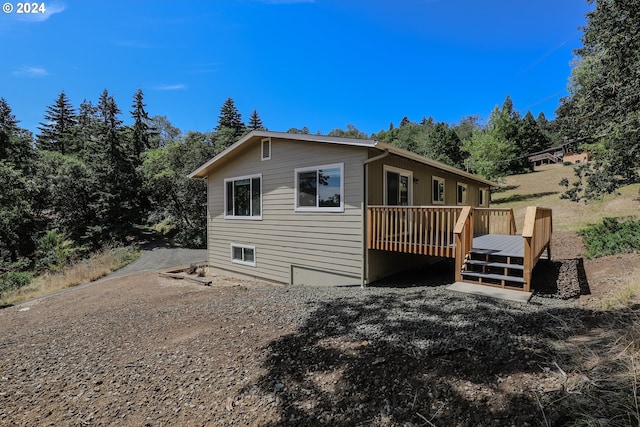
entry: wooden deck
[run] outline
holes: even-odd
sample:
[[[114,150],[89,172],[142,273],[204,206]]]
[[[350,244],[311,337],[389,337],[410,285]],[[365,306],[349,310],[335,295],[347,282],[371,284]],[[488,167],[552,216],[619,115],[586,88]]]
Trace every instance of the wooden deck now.
[[[369,206],[367,218],[367,244],[368,249],[455,258],[456,281],[464,281],[463,275],[479,284],[529,291],[532,270],[544,251],[550,256],[552,218],[550,209],[534,207],[527,208],[522,235],[517,235],[512,209],[473,208],[469,206],[441,207],[428,206],[424,207]]]

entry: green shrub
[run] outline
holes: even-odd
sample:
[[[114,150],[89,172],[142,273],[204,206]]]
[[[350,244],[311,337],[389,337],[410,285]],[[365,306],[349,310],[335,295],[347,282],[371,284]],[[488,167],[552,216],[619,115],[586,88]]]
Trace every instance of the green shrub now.
[[[630,219],[623,221],[616,218],[605,217],[600,224],[591,225],[579,231],[579,235],[583,237],[586,248],[586,256],[590,258],[616,254],[621,253],[628,253],[640,251],[640,220],[634,220]]]
[[[179,231],[174,238],[174,241],[178,244],[190,248],[194,248],[199,249],[206,248],[206,230],[203,228],[186,228]]]
[[[30,284],[32,277],[31,273],[25,272],[17,272],[10,271],[6,272],[0,272],[0,295],[1,295],[9,291],[16,290],[20,288],[24,287]]]

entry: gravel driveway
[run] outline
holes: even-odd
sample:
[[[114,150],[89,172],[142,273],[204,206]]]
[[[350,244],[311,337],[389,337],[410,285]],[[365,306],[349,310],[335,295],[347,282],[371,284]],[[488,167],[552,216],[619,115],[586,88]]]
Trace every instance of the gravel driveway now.
[[[577,346],[590,331],[613,330],[614,326],[602,320],[601,314],[576,302],[534,296],[529,304],[493,300],[446,291],[454,276],[449,265],[404,278],[400,277],[363,289],[359,287],[322,288],[274,285],[217,276],[210,286],[161,277],[155,272],[132,273],[122,277],[114,276],[94,284],[0,310],[0,425],[125,426],[318,426],[487,426],[562,425],[562,414],[556,407],[567,400],[566,378],[558,368],[570,353],[566,348],[574,337]],[[197,253],[156,251],[129,268],[145,270],[197,260]],[[638,256],[620,259],[626,265],[638,264]],[[581,380],[579,373],[568,372],[572,379]],[[611,274],[603,284],[611,284]]]
[[[135,273],[155,271],[166,268],[194,263],[199,263],[207,260],[206,250],[202,249],[192,249],[169,247],[150,247],[143,250],[142,255],[137,260],[125,267],[107,276],[103,280],[123,276]]]

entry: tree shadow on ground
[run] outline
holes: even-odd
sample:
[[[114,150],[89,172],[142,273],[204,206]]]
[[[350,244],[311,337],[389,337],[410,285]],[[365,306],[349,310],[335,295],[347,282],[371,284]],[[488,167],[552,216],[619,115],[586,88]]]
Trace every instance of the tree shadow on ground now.
[[[553,191],[551,192],[545,192],[526,194],[515,194],[507,197],[499,198],[492,199],[492,204],[514,203],[517,202],[527,201],[540,198],[546,196],[559,194],[559,191]]]
[[[515,189],[520,187],[520,185],[503,185],[505,186],[497,187],[491,191],[493,192],[491,193],[500,193]]]
[[[241,392],[260,393],[278,408],[279,419],[265,425],[397,426],[446,425],[473,426],[572,425],[571,415],[565,413],[566,405],[574,406],[566,388],[553,382],[549,372],[569,357],[557,344],[572,336],[604,328],[621,333],[636,314],[637,308],[617,313],[613,324],[609,313],[572,307],[537,304],[520,304],[462,295],[438,288],[426,290],[392,289],[363,290],[360,296],[339,297],[325,301],[309,302],[309,316],[296,332],[270,342],[262,378]],[[610,396],[603,392],[605,403]]]

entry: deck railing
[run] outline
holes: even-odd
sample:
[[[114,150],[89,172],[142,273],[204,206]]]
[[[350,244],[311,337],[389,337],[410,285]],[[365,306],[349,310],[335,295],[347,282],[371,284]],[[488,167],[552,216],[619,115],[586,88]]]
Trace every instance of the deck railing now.
[[[474,210],[472,207],[468,206],[463,209],[461,214],[459,217],[454,230],[455,242],[455,281],[461,281],[462,277],[461,273],[465,258],[472,246],[474,233],[474,218],[473,220]]]
[[[481,234],[516,234],[516,230],[513,211],[509,209],[475,208],[468,206],[442,207],[426,206],[369,206],[367,221],[368,226],[367,241],[367,249],[372,249],[452,258],[456,258],[456,281],[462,280],[461,273],[464,262],[472,247],[474,236]],[[552,222],[551,210],[546,208],[530,207],[527,210],[522,234],[524,247],[524,291],[530,291],[531,271],[544,251],[551,246]]]
[[[530,291],[531,271],[546,248],[550,259],[551,255],[552,217],[552,209],[531,206],[527,208],[525,218],[522,236],[524,240],[524,269],[525,291]]]
[[[455,251],[454,228],[464,207],[402,206],[368,206],[368,249],[375,249],[444,257],[455,257]]]
[[[512,235],[516,234],[516,227],[514,214],[512,209],[508,208],[474,208],[474,232],[477,234],[495,234]]]

